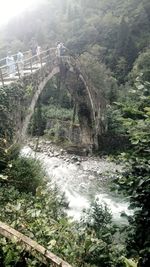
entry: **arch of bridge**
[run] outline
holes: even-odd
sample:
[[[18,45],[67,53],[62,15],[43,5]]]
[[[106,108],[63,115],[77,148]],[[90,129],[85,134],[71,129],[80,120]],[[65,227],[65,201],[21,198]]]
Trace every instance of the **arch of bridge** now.
[[[77,67],[76,61],[72,58],[67,56],[65,57],[57,58],[55,54],[55,50],[51,49],[48,56],[43,53],[43,58],[41,58],[41,62],[35,62],[32,57],[26,61],[27,65],[31,64],[27,74],[20,78],[19,74],[15,81],[8,80],[10,83],[17,84],[25,89],[31,88],[31,94],[28,98],[28,102],[26,102],[26,111],[21,124],[17,125],[17,130],[16,128],[17,135],[17,139],[21,140],[25,137],[30,120],[34,112],[34,109],[41,93],[44,89],[48,81],[55,75],[59,73],[66,84],[67,88],[72,96],[72,97],[77,104],[78,110],[78,114],[81,131],[81,140],[82,144],[87,145],[94,145],[98,146],[98,138],[105,130],[105,110],[106,102],[104,98],[100,94],[90,83],[85,73],[83,74],[79,66]],[[3,78],[1,74],[1,83]],[[28,62],[32,60],[33,62]]]

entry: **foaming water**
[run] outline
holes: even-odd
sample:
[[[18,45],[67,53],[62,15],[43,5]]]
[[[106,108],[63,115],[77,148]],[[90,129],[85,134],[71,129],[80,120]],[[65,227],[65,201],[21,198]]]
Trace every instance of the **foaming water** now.
[[[89,200],[84,197],[81,196],[77,193],[72,193],[68,191],[65,192],[67,198],[69,201],[69,208],[67,212],[67,213],[69,217],[73,217],[76,220],[80,220],[83,208],[84,209],[90,208],[89,207],[90,205]]]
[[[132,211],[128,209],[128,203],[124,200],[112,195],[106,187],[99,180],[99,175],[96,174],[98,170],[101,173],[108,171],[113,171],[118,168],[114,163],[99,159],[94,159],[88,158],[82,162],[78,165],[75,163],[70,162],[66,162],[65,158],[55,157],[50,157],[44,153],[41,152],[35,153],[30,147],[26,146],[21,151],[21,155],[24,156],[39,159],[43,166],[47,174],[50,179],[50,186],[58,185],[57,186],[61,192],[65,192],[66,197],[69,202],[69,208],[67,212],[69,216],[73,217],[75,220],[79,220],[82,214],[82,210],[89,208],[90,204],[92,200],[97,199],[102,205],[106,204],[111,211],[113,216],[114,220],[119,223],[126,223],[126,219],[120,216],[122,213],[126,213],[127,215],[131,215]]]
[[[124,218],[119,217],[124,213],[128,215],[132,215],[132,211],[128,209],[129,203],[126,202],[116,197],[116,198],[112,196],[108,195],[110,194],[100,193],[102,194],[97,194],[95,197],[98,201],[100,203],[103,205],[107,205],[108,207],[111,211],[116,221],[120,221],[124,222]]]

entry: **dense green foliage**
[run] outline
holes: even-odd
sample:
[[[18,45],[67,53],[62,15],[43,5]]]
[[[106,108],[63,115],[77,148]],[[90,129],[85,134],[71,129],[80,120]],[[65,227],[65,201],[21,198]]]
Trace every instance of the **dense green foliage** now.
[[[15,54],[19,48],[24,51],[30,48],[33,37],[44,48],[48,46],[53,47],[58,40],[63,41],[71,54],[78,59],[83,72],[97,89],[104,95],[107,101],[107,107],[108,135],[120,136],[125,134],[130,140],[130,149],[118,157],[125,163],[124,171],[116,181],[117,189],[129,197],[131,208],[135,208],[134,216],[129,217],[129,227],[123,231],[126,240],[122,250],[116,240],[115,234],[117,230],[111,221],[111,216],[108,210],[103,208],[96,203],[91,208],[85,215],[81,223],[77,224],[69,222],[62,208],[66,205],[58,193],[41,188],[36,189],[43,181],[40,169],[33,161],[20,158],[18,160],[18,149],[10,145],[17,117],[12,121],[12,113],[20,99],[24,99],[24,92],[22,88],[8,87],[0,88],[0,111],[2,115],[0,123],[0,176],[3,185],[0,189],[0,218],[22,232],[41,243],[46,247],[76,266],[109,267],[122,267],[118,257],[123,255],[137,258],[139,262],[138,267],[150,267],[150,206],[149,202],[150,194],[150,55],[150,0],[77,0],[73,1],[67,0],[45,0],[35,9],[23,14],[19,17],[14,19],[1,31],[0,44],[0,57],[5,56],[9,48]],[[39,100],[30,128],[30,133],[37,135],[44,134],[45,127],[48,119],[72,120],[74,104],[62,81],[57,77],[53,81],[49,82]],[[0,265],[5,266],[15,266],[14,260],[23,262],[26,256],[15,244],[11,244],[4,239],[0,239]],[[32,266],[39,266],[39,262],[30,257],[23,265]],[[138,266],[133,261],[122,258],[124,266]],[[13,180],[13,187],[8,183]],[[25,110],[21,110],[24,115]]]
[[[64,196],[60,196],[57,189],[53,190],[40,187],[38,188],[34,197],[30,194],[20,193],[14,188],[11,186],[3,186],[0,190],[0,220],[4,221],[21,232],[43,245],[75,266],[102,266],[107,267],[115,266],[118,260],[119,250],[114,234],[116,230],[112,223],[110,214],[106,208],[104,209],[97,203],[92,205],[87,217],[84,217],[83,221],[79,224],[70,222],[63,211],[64,207],[67,207],[67,203],[64,200]],[[13,245],[4,238],[0,238],[0,247],[1,255],[0,260],[1,266],[16,266],[15,264],[23,262],[25,266],[40,266],[40,263],[27,254],[22,250],[22,246],[18,243]]]
[[[11,160],[16,159],[18,157],[20,148],[20,145],[9,145],[6,139],[0,138],[0,173],[5,170]]]
[[[14,87],[13,85],[11,86],[0,87],[0,115],[1,113],[0,120],[0,138],[4,138],[7,139],[7,143],[8,142],[12,139],[14,131],[17,121],[17,113],[14,120],[13,114],[17,106],[19,111],[21,103],[20,104],[22,97],[23,99],[24,93],[23,88],[20,88],[16,86]],[[23,114],[23,109],[22,112]]]
[[[20,157],[22,158],[18,158],[9,162],[8,166],[5,171],[5,175],[9,176],[8,177],[7,181],[10,182],[12,182],[19,191],[24,192],[30,192],[34,194],[35,194],[36,190],[37,187],[43,184],[43,177],[44,175],[41,169],[41,167],[38,161],[33,160],[35,159],[31,159]]]
[[[123,123],[129,135],[131,142],[132,146],[132,150],[124,155],[126,162],[125,173],[117,180],[117,184],[120,186],[120,190],[130,197],[130,206],[136,209],[134,218],[130,218],[130,224],[131,228],[129,232],[128,238],[128,243],[127,248],[130,255],[139,255],[143,257],[144,266],[148,266],[150,259],[149,257],[150,253],[150,206],[149,202],[150,194],[150,155],[149,151],[150,145],[150,83],[148,82],[143,83],[142,79],[138,78],[134,87],[130,92],[129,96],[130,98],[130,104],[129,102],[121,104],[122,116]]]

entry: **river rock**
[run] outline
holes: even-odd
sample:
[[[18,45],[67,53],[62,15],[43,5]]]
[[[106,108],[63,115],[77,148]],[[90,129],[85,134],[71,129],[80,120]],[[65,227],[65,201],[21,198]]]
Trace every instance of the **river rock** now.
[[[50,145],[52,142],[53,141],[45,141],[45,144]]]
[[[87,178],[89,178],[89,180],[94,180],[95,178],[95,177],[91,175]]]
[[[37,149],[36,147],[36,152],[41,152],[41,148],[39,146]]]
[[[100,170],[99,169],[96,173],[99,175],[102,175],[102,171]]]
[[[71,159],[73,161],[78,161],[78,157],[76,156],[72,156]]]
[[[65,152],[64,151],[63,149],[60,149],[60,153],[61,155]]]
[[[53,153],[49,152],[48,151],[48,156],[51,157],[53,157]]]
[[[54,157],[58,157],[60,154],[59,153],[55,151],[54,153]]]
[[[60,166],[56,164],[55,166],[54,164],[54,168],[58,168]]]

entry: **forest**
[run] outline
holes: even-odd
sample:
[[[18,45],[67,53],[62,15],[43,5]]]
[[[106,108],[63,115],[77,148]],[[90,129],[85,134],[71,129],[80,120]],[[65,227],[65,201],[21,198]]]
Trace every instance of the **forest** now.
[[[48,178],[39,161],[26,157],[20,157],[21,144],[13,142],[14,129],[13,128],[12,111],[16,109],[16,99],[24,97],[24,88],[21,89],[14,84],[7,86],[0,86],[0,220],[39,243],[73,266],[78,267],[150,267],[150,125],[150,0],[142,0],[44,0],[35,7],[11,19],[8,24],[0,28],[0,59],[5,58],[9,50],[13,54],[30,50],[33,40],[44,50],[48,47],[56,48],[58,42],[63,42],[67,49],[67,53],[79,61],[86,75],[95,88],[102,94],[106,101],[106,131],[99,139],[99,150],[93,151],[95,158],[108,157],[113,161],[123,165],[122,172],[115,172],[115,177],[109,185],[112,191],[127,198],[129,202],[129,209],[133,210],[133,215],[123,214],[127,219],[128,223],[124,225],[117,225],[108,206],[104,206],[95,199],[90,203],[90,207],[84,211],[80,221],[73,221],[68,218],[66,211],[69,204],[65,195],[59,192],[59,187],[48,187]],[[45,138],[56,145],[66,148],[71,144],[66,128],[73,123],[78,130],[79,120],[75,104],[65,85],[58,74],[48,82],[38,101],[28,129],[28,135],[33,138]],[[13,242],[0,235],[0,267],[42,266],[50,266],[32,255],[31,251],[26,252],[22,244],[14,239]],[[32,88],[28,87],[28,95]],[[47,128],[48,122],[52,126]]]

